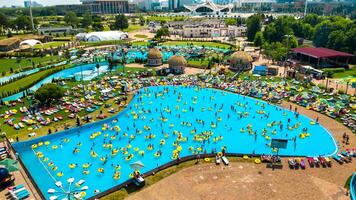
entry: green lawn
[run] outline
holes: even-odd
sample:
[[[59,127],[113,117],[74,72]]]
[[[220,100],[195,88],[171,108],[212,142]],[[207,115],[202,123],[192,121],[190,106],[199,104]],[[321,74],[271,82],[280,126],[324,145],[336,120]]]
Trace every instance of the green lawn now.
[[[122,30],[125,32],[131,32],[143,29],[146,27],[144,26],[130,24],[128,28]]]
[[[147,38],[147,35],[139,34],[133,35],[137,38]]]
[[[42,79],[46,77],[47,77],[47,75],[51,74],[57,70],[63,68],[63,66],[58,66],[60,67],[57,67],[41,71],[25,77],[16,81],[13,82],[0,87],[0,94],[12,93],[16,92],[20,90],[20,86],[22,88],[26,88],[30,87],[33,83],[37,82]],[[70,66],[68,65],[64,66],[67,68]]]
[[[150,16],[145,19],[148,21],[182,21],[186,19],[188,17],[172,16]]]
[[[190,67],[201,68],[205,69],[208,65],[209,61],[207,60],[201,60],[203,61],[197,60],[188,60],[187,63],[188,61],[188,66]]]
[[[45,48],[46,49],[51,47],[54,48],[58,47],[68,42],[64,41],[53,41],[55,42],[51,42],[45,43],[43,44],[43,48]],[[42,45],[40,44],[36,44],[34,47],[34,49],[41,49],[42,47]]]
[[[193,44],[194,46],[198,46],[213,47],[229,49],[230,47],[231,46],[227,44],[223,44],[215,42],[207,42],[189,41],[166,41],[168,42],[164,42],[163,45],[172,46],[180,46]]]
[[[131,43],[133,44],[131,45],[142,46],[148,46],[149,44],[149,42],[143,41],[136,41]]]
[[[332,77],[335,78],[356,78],[356,66],[355,66],[351,67],[352,68],[346,70],[343,72],[338,72],[333,74]]]
[[[15,71],[22,69],[20,68],[25,68],[32,67],[32,62],[36,63],[34,64],[36,65],[41,64],[43,67],[45,63],[58,61],[60,60],[58,56],[46,56],[44,57],[39,57],[25,58],[19,59],[19,63],[17,60],[18,59],[1,58],[0,61],[0,77],[1,77],[3,72],[6,72],[5,76],[10,75],[10,68],[11,68]]]

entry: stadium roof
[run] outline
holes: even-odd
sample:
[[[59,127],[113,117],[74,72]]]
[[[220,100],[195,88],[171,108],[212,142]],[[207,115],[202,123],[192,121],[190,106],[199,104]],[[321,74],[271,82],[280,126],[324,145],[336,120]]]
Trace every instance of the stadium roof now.
[[[312,57],[317,58],[324,58],[341,57],[353,57],[354,55],[347,53],[330,49],[326,48],[320,48],[308,47],[305,47],[301,48],[293,48],[292,51],[296,53],[298,53]]]

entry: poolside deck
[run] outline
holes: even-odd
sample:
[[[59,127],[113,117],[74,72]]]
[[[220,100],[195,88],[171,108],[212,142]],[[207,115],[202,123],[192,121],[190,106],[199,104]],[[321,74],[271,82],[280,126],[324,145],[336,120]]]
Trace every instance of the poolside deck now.
[[[232,162],[228,167],[222,166],[217,166],[212,163],[206,164],[206,163],[187,168],[167,178],[128,197],[127,200],[138,200],[149,199],[153,200],[178,199],[203,200],[224,199],[289,199],[313,199],[317,200],[330,199],[346,200],[350,198],[345,195],[345,190],[342,186],[352,171],[352,164],[323,169],[323,168],[312,169],[308,168],[304,171],[299,170],[297,171],[291,170],[287,167],[281,170],[277,170],[273,171],[265,167],[265,165],[259,165],[248,163]]]

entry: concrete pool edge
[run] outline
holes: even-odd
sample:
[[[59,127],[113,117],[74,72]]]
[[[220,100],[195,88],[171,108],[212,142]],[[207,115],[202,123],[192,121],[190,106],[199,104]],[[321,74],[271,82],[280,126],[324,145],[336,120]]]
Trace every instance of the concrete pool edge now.
[[[70,129],[59,132],[49,135],[42,136],[34,139],[16,143],[14,145],[15,148],[21,148],[21,145],[25,146],[28,144],[35,143],[42,140],[51,139],[55,137],[62,137],[68,134],[74,134],[79,128],[79,130],[84,127],[90,126],[94,126],[99,124],[103,124],[109,122],[113,119],[117,118],[124,114],[128,106],[127,106],[123,110],[116,114],[103,120],[96,121],[79,127],[74,127]],[[160,171],[178,163],[175,159],[164,164],[143,174],[149,174],[155,172]],[[115,188],[121,187],[119,189],[126,185],[128,183],[132,182],[132,178],[125,181],[125,182],[108,189],[108,190],[112,191],[114,187],[115,190],[119,190]],[[179,163],[190,160],[196,158],[196,155],[189,155],[181,158]],[[248,96],[243,95],[232,92],[229,93],[236,95],[244,96],[252,99],[258,101],[266,103],[265,101]],[[228,155],[235,156],[239,157],[243,155],[250,155],[252,154],[230,153],[226,154]],[[336,148],[335,153],[338,149],[334,138],[329,131],[322,126],[329,134],[334,142]],[[305,157],[305,155],[298,156],[292,155],[281,155],[281,157]],[[228,91],[217,88],[205,88],[208,89],[216,89],[222,92],[228,92]],[[273,106],[280,107],[276,104],[270,104]],[[309,117],[303,114],[306,118],[310,119]],[[289,110],[288,109],[281,107],[281,108],[285,110]],[[26,174],[30,177],[30,172]],[[205,156],[205,154],[200,154],[201,156]],[[40,189],[39,193],[43,195]],[[258,156],[262,154],[254,154]],[[169,85],[172,86],[178,86],[176,85]],[[155,85],[150,87],[156,87]],[[137,98],[137,95],[134,96]],[[206,155],[209,156],[209,154]],[[163,86],[158,86],[161,87]],[[204,88],[206,87],[201,87]]]

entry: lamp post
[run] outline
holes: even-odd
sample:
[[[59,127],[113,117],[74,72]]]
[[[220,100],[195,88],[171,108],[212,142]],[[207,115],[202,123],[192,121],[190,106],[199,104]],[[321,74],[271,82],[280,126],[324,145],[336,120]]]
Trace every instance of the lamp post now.
[[[34,32],[34,28],[35,30],[34,25],[33,17],[32,10],[32,0],[29,0],[29,6],[30,14],[32,29],[33,34]]]
[[[307,8],[308,0],[305,0],[305,4],[304,13],[304,19],[306,17],[307,13]]]
[[[283,36],[287,38],[286,49],[286,53],[284,67],[284,79],[286,76],[286,71],[287,63],[289,48],[289,41],[292,36],[293,35],[285,35]]]

